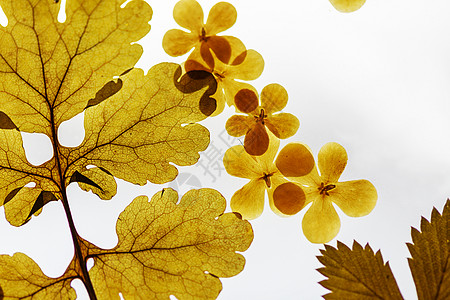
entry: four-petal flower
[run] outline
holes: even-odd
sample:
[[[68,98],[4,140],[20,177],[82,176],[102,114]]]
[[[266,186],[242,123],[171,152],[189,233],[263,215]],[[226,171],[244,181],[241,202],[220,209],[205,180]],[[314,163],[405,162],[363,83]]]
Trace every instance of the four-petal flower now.
[[[240,54],[245,51],[245,47],[239,39],[229,36],[217,36],[217,34],[230,28],[236,22],[237,13],[234,7],[230,4],[226,2],[222,2],[218,3],[211,8],[206,23],[204,23],[204,16],[202,8],[196,0],[181,0],[174,7],[173,15],[176,22],[182,27],[191,31],[189,32],[177,29],[170,30],[164,35],[163,42],[163,48],[170,56],[179,56],[184,54],[195,48],[190,57],[201,57],[208,65],[212,65],[214,59],[210,50],[214,52],[217,58],[225,63],[230,63],[230,59],[234,50]]]
[[[245,134],[244,145],[245,150],[251,155],[258,156],[264,154],[268,147],[269,143],[269,138],[266,127],[278,138],[283,139],[290,137],[296,133],[299,127],[299,120],[293,115],[289,113],[280,113],[278,112],[286,106],[288,99],[288,95],[284,87],[278,84],[269,84],[263,88],[260,97],[261,105],[259,105],[258,97],[254,91],[247,89],[240,90],[235,96],[235,106],[240,111],[248,114],[247,116],[239,115],[235,115],[228,119],[226,126],[227,132],[232,136],[239,137]]]
[[[303,232],[307,239],[313,243],[326,243],[333,239],[338,233],[340,228],[340,220],[338,215],[332,204],[333,202],[347,215],[353,217],[360,217],[369,214],[375,206],[377,199],[377,192],[373,184],[366,180],[358,180],[337,182],[347,163],[347,154],[344,148],[340,144],[332,142],[324,145],[319,152],[318,157],[318,167],[320,171],[320,176],[316,167],[306,176],[295,178],[290,178],[295,176],[285,175],[300,185],[306,194],[306,204],[313,202],[303,218],[302,224]],[[286,195],[286,190],[291,188],[289,186],[281,185],[274,191],[274,202],[276,207],[278,195]],[[295,198],[301,196],[300,194],[296,196],[296,191],[289,193],[287,197]]]
[[[241,214],[244,219],[254,219],[258,217],[262,214],[264,206],[265,190],[268,192],[270,206],[274,212],[280,215],[289,215],[297,213],[304,205],[305,197],[301,188],[292,184],[290,187],[294,189],[296,198],[279,196],[277,206],[274,205],[273,193],[276,187],[289,182],[281,173],[278,169],[278,165],[285,170],[286,174],[293,176],[303,176],[309,173],[314,167],[314,159],[308,149],[302,145],[298,144],[289,144],[282,149],[278,155],[274,164],[274,159],[278,151],[279,145],[279,140],[270,133],[270,141],[268,149],[263,155],[255,157],[248,154],[245,150],[243,146],[234,146],[227,150],[223,160],[225,168],[230,175],[238,177],[250,179],[250,182],[234,193],[231,199],[230,204],[232,210]]]

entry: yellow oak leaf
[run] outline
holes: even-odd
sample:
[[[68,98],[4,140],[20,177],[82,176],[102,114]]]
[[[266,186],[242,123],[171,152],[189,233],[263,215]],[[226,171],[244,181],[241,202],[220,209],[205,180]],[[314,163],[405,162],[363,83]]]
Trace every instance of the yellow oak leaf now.
[[[89,271],[98,299],[120,299],[119,292],[126,299],[134,297],[140,299],[167,299],[171,294],[180,299],[215,299],[222,288],[219,277],[230,277],[239,273],[244,268],[245,258],[234,251],[245,251],[249,246],[253,238],[253,232],[249,223],[241,219],[234,213],[223,214],[227,202],[217,191],[209,189],[191,190],[184,195],[178,203],[178,193],[171,189],[166,189],[154,195],[150,202],[146,196],[137,197],[120,215],[116,228],[119,239],[118,245],[111,250],[91,249],[88,258],[94,258],[94,267]]]
[[[7,114],[21,131],[44,133],[55,139],[55,131],[62,122],[71,118],[83,111],[91,97],[114,76],[132,68],[142,54],[142,46],[132,43],[142,38],[150,29],[148,22],[152,15],[152,10],[145,1],[136,0],[129,2],[124,8],[120,7],[126,0],[76,0],[66,1],[66,21],[62,24],[56,19],[61,5],[49,0],[1,0],[0,4],[8,20],[8,25],[0,28],[0,83],[0,106],[2,111]]]
[[[0,299],[22,299],[26,300],[53,299],[76,299],[76,295],[75,291],[70,285],[72,280],[79,277],[75,271],[71,268],[67,269],[64,275],[58,278],[51,278],[46,276],[34,261],[23,253],[16,253],[12,256],[6,255],[0,255]]]
[[[116,194],[117,190],[117,185],[115,180],[111,173],[102,168],[94,167],[92,168],[86,169],[74,172],[70,178],[70,182],[77,182],[81,189],[85,191],[91,191],[101,198],[103,200],[109,200]]]
[[[218,277],[231,277],[242,271],[245,263],[244,257],[238,253],[246,250],[254,239],[251,224],[233,213],[223,214],[227,203],[220,193],[211,189],[190,190],[178,201],[178,193],[171,189],[165,189],[152,197],[150,202],[146,196],[138,196],[120,215],[116,227],[119,241],[117,246],[109,250],[101,249],[79,237],[75,257],[63,275],[58,278],[51,278],[44,275],[37,264],[25,254],[17,253],[13,256],[0,255],[0,293],[7,299],[75,299],[75,294],[70,285],[72,280],[78,278],[88,282],[93,288],[90,292],[91,299],[120,299],[119,292],[126,299],[167,299],[171,294],[180,299],[215,299],[223,287]],[[94,265],[87,276],[86,262],[94,258]]]

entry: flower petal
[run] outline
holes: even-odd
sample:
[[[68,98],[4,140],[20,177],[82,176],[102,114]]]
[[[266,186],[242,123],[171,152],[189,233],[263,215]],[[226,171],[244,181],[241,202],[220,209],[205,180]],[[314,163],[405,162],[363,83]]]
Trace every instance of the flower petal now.
[[[300,211],[305,205],[306,197],[304,192],[302,188],[295,184],[291,182],[287,182],[280,185],[274,190],[273,195],[274,206],[282,213],[286,215],[294,215]]]
[[[267,113],[271,114],[272,113],[277,112],[283,109],[286,105],[288,100],[288,96],[287,92],[283,86],[273,83],[275,84],[270,84],[264,87],[261,93],[260,100],[261,98],[261,104]]]
[[[284,176],[289,177],[298,177],[303,176],[311,172],[314,167],[315,162],[313,157],[311,153],[308,148],[304,145],[300,143],[288,143],[280,152],[276,160],[276,165],[278,169]]]
[[[345,149],[339,144],[334,142],[331,142],[324,145],[320,150],[318,156],[318,166],[323,180],[325,184],[330,183],[336,183],[344,170],[347,163],[348,157]]]
[[[227,77],[230,78],[238,79],[247,81],[257,79],[261,75],[264,68],[264,61],[262,57],[259,53],[254,50],[247,50],[246,55],[242,63],[237,65],[232,65],[228,67],[227,73]]]
[[[230,148],[225,152],[223,160],[224,166],[226,170],[230,175],[243,178],[254,179],[262,177],[264,175],[259,164],[257,160],[246,153],[244,147],[239,145],[240,146],[234,146]]]
[[[208,65],[204,60],[202,57],[201,52],[201,46],[199,47],[195,47],[194,49],[189,56],[184,64],[185,71],[187,72],[191,71],[196,70],[206,71],[212,73],[212,68],[214,65],[212,67]]]
[[[282,173],[277,172],[270,177],[271,187],[267,189],[267,186],[266,189],[268,193],[269,201],[269,205],[273,212],[282,217],[289,217],[289,215],[284,214],[280,211],[278,209],[274,204],[273,194],[277,187],[289,181],[280,174]]]
[[[340,229],[340,221],[339,217],[337,213],[332,205],[332,202],[328,200],[321,197],[317,197],[313,202],[311,206],[305,214],[302,223],[303,232],[305,236],[310,242],[315,243],[326,243],[332,240],[338,233]]]
[[[330,195],[330,200],[337,204],[342,211],[349,216],[354,217],[360,217],[369,214],[375,206],[377,201],[377,192],[373,184],[366,180],[356,180],[350,181],[336,183],[336,188],[328,192]]]
[[[167,31],[163,38],[162,44],[165,52],[171,56],[179,56],[185,54],[191,50],[196,44],[198,39],[194,34],[190,33],[177,29],[174,29]]]
[[[219,2],[212,7],[209,13],[205,28],[208,35],[211,36],[228,29],[233,26],[236,21],[237,17],[237,13],[235,7],[229,3],[225,2]]]
[[[266,130],[265,126],[260,122],[256,122],[246,134],[244,141],[244,147],[247,153],[253,156],[259,156],[263,154],[267,151],[269,144],[269,137]]]
[[[237,115],[232,115],[227,121],[225,127],[229,135],[236,137],[239,137],[245,135],[252,127],[255,123],[254,118],[253,118],[249,116]]]
[[[291,177],[290,179],[295,182],[299,183],[304,186],[312,187],[316,191],[318,190],[317,189],[320,185],[322,181],[321,177],[318,173],[317,168],[315,165],[309,174],[299,177]]]
[[[265,124],[270,131],[276,136],[281,139],[284,139],[293,136],[297,131],[300,125],[299,121],[297,117],[289,113],[278,113],[278,114],[267,116]]]
[[[330,0],[330,3],[334,6],[336,10],[346,13],[355,11],[362,7],[364,4],[366,0]]]
[[[218,82],[217,86],[217,90],[215,94],[210,97],[214,98],[216,101],[216,110],[209,116],[213,117],[216,116],[221,113],[224,109],[226,100],[223,88],[223,84],[220,82]]]
[[[259,103],[258,98],[256,94],[253,90],[247,89],[242,89],[235,94],[234,101],[235,105],[238,110],[244,113],[249,113],[256,109],[257,108]]]
[[[262,214],[264,207],[265,186],[265,182],[261,179],[253,179],[242,188],[235,192],[232,197],[230,202],[230,206],[233,212],[237,212],[241,214],[244,219],[254,219],[258,217]]]
[[[279,148],[280,140],[273,135],[273,134],[269,132],[268,134],[269,138],[269,145],[267,150],[263,155],[255,157],[255,158],[263,171],[263,172],[270,173],[279,173],[274,163],[274,160]]]
[[[255,92],[255,94],[257,94],[256,89],[248,83],[236,81],[231,78],[223,78],[222,81],[222,85],[224,90],[225,96],[226,101],[229,106],[234,105],[234,100],[235,96],[240,90],[245,89],[251,90]]]
[[[174,6],[173,16],[177,24],[184,28],[188,29],[192,32],[196,34],[201,34],[201,30],[203,25],[204,18],[203,11],[201,7],[197,1],[193,0],[181,0]]]

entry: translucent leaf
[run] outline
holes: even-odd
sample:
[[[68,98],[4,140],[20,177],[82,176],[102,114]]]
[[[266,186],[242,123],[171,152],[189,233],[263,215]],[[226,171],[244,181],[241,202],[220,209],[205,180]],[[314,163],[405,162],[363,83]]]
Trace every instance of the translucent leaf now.
[[[122,213],[116,227],[120,242],[112,250],[90,249],[89,257],[94,258],[94,267],[89,271],[98,299],[119,299],[119,292],[124,298],[153,299],[168,299],[169,295],[174,295],[179,299],[215,299],[222,288],[219,278],[234,276],[244,268],[245,259],[235,251],[246,251],[254,237],[250,224],[232,213],[223,214],[226,204],[225,199],[216,191],[210,189],[192,190],[186,193],[178,203],[178,194],[173,189],[165,189],[153,196],[150,202],[146,196],[137,197]]]
[[[51,278],[46,276],[32,259],[22,253],[16,253],[12,256],[6,255],[0,255],[0,299],[23,299],[32,300],[59,299],[76,299],[76,294],[70,285],[71,281],[78,276],[71,267],[66,270],[65,274],[58,278]]]
[[[421,224],[421,232],[414,228],[411,230],[413,244],[407,243],[407,245],[412,257],[408,261],[415,283],[419,300],[426,299],[450,299],[450,204],[450,200],[447,200],[443,210],[442,215],[434,208],[431,215],[431,223],[422,217]]]
[[[322,256],[318,256],[319,261],[325,266],[317,270],[329,279],[327,279],[320,282],[321,285],[332,292],[323,296],[326,299],[392,299],[403,299],[389,265],[389,263],[384,263],[380,250],[375,254],[369,245],[363,247],[355,241],[351,249],[344,244],[338,241],[337,249],[325,244],[325,250],[321,250]]]

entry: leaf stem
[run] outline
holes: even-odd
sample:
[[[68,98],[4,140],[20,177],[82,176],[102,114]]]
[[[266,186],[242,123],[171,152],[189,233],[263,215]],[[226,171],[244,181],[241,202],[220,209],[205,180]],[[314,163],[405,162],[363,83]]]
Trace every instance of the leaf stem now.
[[[68,200],[65,183],[65,176],[61,164],[59,152],[59,144],[57,136],[57,130],[54,121],[53,109],[50,109],[51,113],[52,141],[54,156],[56,160],[60,184],[61,198],[68,222],[71,234],[75,252],[75,257],[76,269],[80,269],[82,274],[80,274],[83,283],[86,289],[91,300],[97,300],[97,297],[87,269],[86,261],[80,246],[80,237],[77,232],[75,226],[72,216]]]
[[[69,205],[65,187],[62,190],[62,201],[63,205],[69,225],[75,250],[75,255],[77,262],[78,260],[78,265],[82,272],[82,278],[81,278],[91,300],[97,300],[96,294],[89,275],[84,257],[79,244],[79,236],[76,230],[74,223]]]

